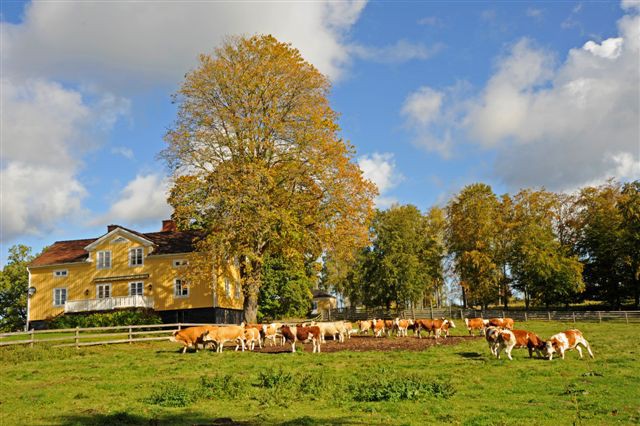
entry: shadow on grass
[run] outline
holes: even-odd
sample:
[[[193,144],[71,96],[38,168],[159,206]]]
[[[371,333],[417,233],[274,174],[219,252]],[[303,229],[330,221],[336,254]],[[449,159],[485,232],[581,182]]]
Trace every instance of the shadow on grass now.
[[[456,355],[458,355],[464,358],[469,359],[478,359],[478,360],[483,358],[485,357],[481,354],[476,352],[457,352]]]
[[[169,414],[151,418],[136,414],[131,414],[124,412],[118,412],[110,414],[88,413],[60,417],[60,425],[64,426],[79,425],[105,426],[122,425],[156,426],[165,425],[220,426],[255,426],[259,425],[282,426],[297,426],[344,425],[363,425],[364,423],[347,418],[316,418],[308,416],[303,416],[285,421],[268,420],[263,418],[253,421],[241,421],[226,417],[211,417],[201,413]]]

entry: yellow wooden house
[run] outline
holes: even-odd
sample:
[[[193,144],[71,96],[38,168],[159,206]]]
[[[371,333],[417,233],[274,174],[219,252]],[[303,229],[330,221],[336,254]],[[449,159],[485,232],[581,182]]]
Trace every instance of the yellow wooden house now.
[[[185,279],[186,268],[194,255],[194,241],[199,235],[195,232],[177,231],[173,221],[165,220],[160,232],[142,233],[116,225],[109,225],[105,234],[96,238],[55,242],[28,265],[29,277],[28,320],[30,328],[46,328],[47,321],[61,315],[95,312],[105,312],[121,309],[142,308],[156,311],[165,322],[180,322],[237,323],[241,320],[243,297],[236,269],[231,266],[227,271],[216,275],[216,286],[209,283],[190,284]]]

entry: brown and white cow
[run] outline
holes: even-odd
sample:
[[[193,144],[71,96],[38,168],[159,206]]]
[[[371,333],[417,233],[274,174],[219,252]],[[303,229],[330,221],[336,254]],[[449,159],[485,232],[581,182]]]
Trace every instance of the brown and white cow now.
[[[554,335],[546,342],[545,349],[545,353],[549,360],[552,360],[553,354],[559,352],[563,360],[565,358],[565,351],[575,349],[578,351],[581,359],[583,358],[582,350],[579,345],[584,346],[587,350],[591,358],[595,358],[590,346],[586,339],[583,337],[582,332],[576,329],[572,329]]]
[[[256,341],[261,349],[262,347],[261,337],[260,334],[260,330],[254,327],[246,327],[244,334],[245,344],[249,350],[253,351],[255,347]]]
[[[441,318],[439,319],[419,319],[415,321],[417,326],[416,331],[418,338],[421,338],[421,331],[422,329],[426,330],[429,337],[432,332],[436,339],[440,337],[443,330],[445,332],[445,336],[449,336],[449,328],[455,328],[455,324],[452,321],[445,318]]]
[[[284,325],[279,329],[285,341],[290,341],[292,352],[295,352],[295,343],[299,341],[303,343],[306,342],[311,341],[313,346],[313,353],[320,352],[321,338],[322,333],[320,327],[316,326],[302,327],[304,326],[292,326]]]
[[[408,329],[413,326],[414,322],[412,319],[404,319],[396,318],[394,322],[395,329],[397,330],[397,335],[400,337],[407,337],[408,333]]]
[[[363,333],[368,334],[371,329],[372,331],[372,321],[368,320],[362,320],[357,322],[358,326],[359,332],[361,335]]]
[[[284,343],[284,339],[280,333],[280,329],[283,324],[277,323],[273,323],[269,324],[262,324],[262,334],[265,342],[265,346],[267,345],[267,341],[271,341],[271,346],[275,346],[279,339],[283,345]]]
[[[198,344],[202,344],[204,350],[205,343],[203,339],[203,335],[207,334],[210,328],[214,327],[202,326],[196,326],[174,331],[170,337],[170,341],[175,342],[181,342],[184,346],[182,353],[184,354],[189,347],[194,347],[197,353],[198,349]]]
[[[492,354],[497,357],[498,355],[497,351],[498,347],[498,337],[501,330],[499,327],[489,326],[485,329],[485,338],[489,346],[490,350]]]
[[[488,325],[505,328],[510,330],[513,329],[514,324],[514,320],[511,318],[490,318],[489,321]]]
[[[372,322],[374,334],[374,337],[381,337],[382,335],[385,331],[385,324],[384,320],[373,319]]]
[[[489,324],[489,320],[485,320],[482,318],[465,318],[465,324],[469,332],[470,336],[473,336],[473,330],[478,330],[480,334],[478,335],[482,335],[485,333],[485,329]]]
[[[241,346],[243,352],[245,349],[245,328],[243,322],[240,326],[233,325],[220,327],[216,327],[216,328],[203,335],[204,342],[215,342],[217,352],[222,352],[224,344],[229,341],[237,343],[235,350],[237,350]]]
[[[536,334],[525,330],[514,330],[504,329],[498,333],[498,339],[497,358],[500,359],[500,353],[503,349],[510,360],[512,360],[511,351],[515,348],[528,348],[530,359],[534,350],[540,358],[541,352],[545,346],[545,342],[540,339]]]

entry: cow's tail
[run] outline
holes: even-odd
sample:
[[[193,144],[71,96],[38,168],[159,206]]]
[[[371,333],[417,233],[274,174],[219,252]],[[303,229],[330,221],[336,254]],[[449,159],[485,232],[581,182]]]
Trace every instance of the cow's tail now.
[[[469,326],[469,320],[468,318],[464,318],[465,324],[468,329]]]

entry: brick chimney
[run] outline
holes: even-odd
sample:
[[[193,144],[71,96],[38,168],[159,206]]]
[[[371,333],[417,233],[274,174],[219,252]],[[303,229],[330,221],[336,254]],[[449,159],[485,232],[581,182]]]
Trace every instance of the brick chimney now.
[[[177,230],[175,222],[173,220],[169,219],[170,220],[163,220],[162,223],[162,228],[161,232],[174,232]]]
[[[107,231],[108,233],[119,227],[118,225],[112,224],[107,226]]]

